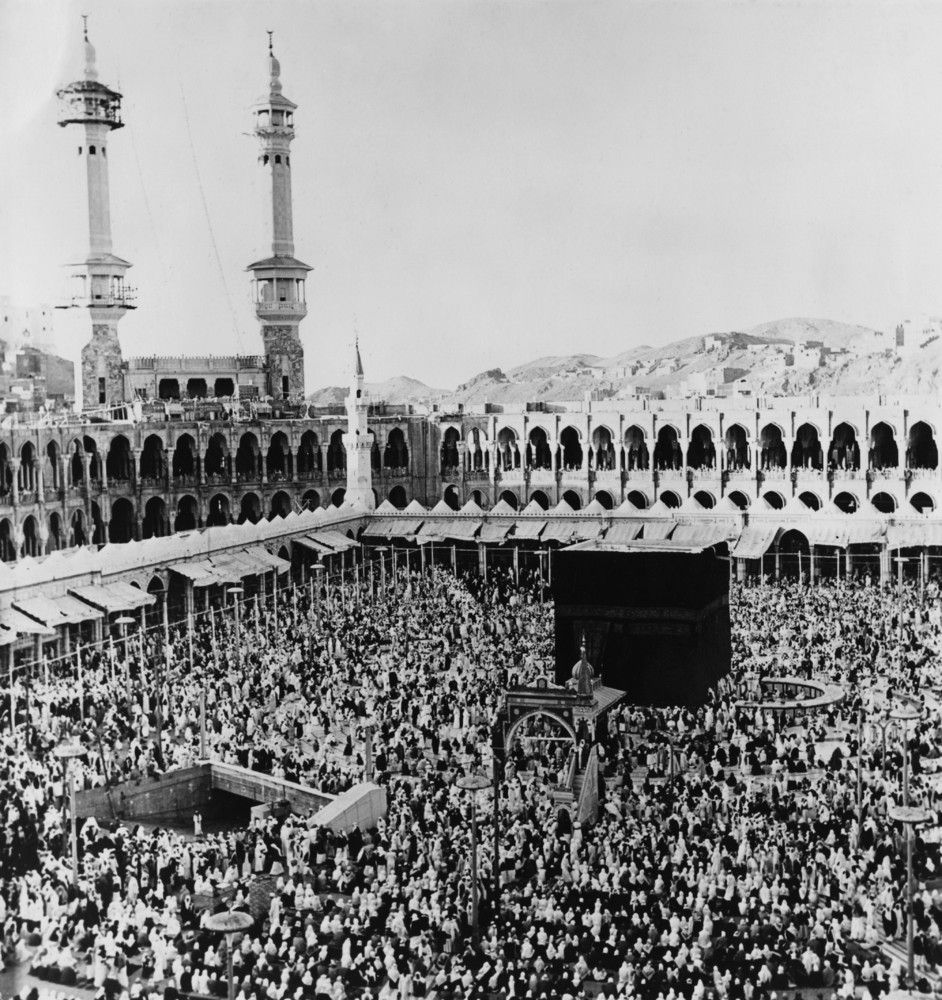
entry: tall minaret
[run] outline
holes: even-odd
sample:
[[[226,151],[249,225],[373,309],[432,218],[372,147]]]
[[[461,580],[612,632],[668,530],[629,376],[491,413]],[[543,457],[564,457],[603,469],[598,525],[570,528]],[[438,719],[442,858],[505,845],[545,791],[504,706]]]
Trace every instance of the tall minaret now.
[[[347,484],[345,494],[345,504],[352,504],[367,510],[375,510],[375,498],[372,487],[371,456],[374,438],[368,427],[368,403],[364,394],[364,373],[357,340],[355,348],[355,360],[354,375],[347,401],[347,432],[342,436],[346,452]]]
[[[81,363],[84,407],[91,408],[124,400],[122,361],[117,324],[126,311],[133,308],[133,291],[125,286],[125,274],[132,264],[112,253],[108,167],[108,137],[113,130],[123,127],[121,116],[121,95],[98,81],[95,50],[88,39],[86,19],[84,30],[84,77],[57,91],[61,106],[59,126],[80,125],[83,130],[78,151],[86,166],[89,231],[89,249],[86,258],[71,265],[70,306],[89,309],[92,326],[91,340],[82,348]]]
[[[259,162],[271,173],[272,256],[249,265],[247,269],[253,273],[253,290],[269,374],[269,392],[274,397],[303,397],[305,389],[303,351],[299,334],[299,324],[306,314],[305,279],[311,268],[294,257],[290,147],[294,136],[293,113],[297,106],[281,94],[280,64],[273,54],[271,32],[269,32],[269,93],[256,105],[254,131],[260,142]]]

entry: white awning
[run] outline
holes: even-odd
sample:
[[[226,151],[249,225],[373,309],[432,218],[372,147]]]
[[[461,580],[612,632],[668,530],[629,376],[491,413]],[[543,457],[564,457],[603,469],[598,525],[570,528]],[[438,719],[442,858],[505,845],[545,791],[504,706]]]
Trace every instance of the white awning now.
[[[290,571],[290,562],[277,555],[270,552],[261,545],[247,547],[244,551],[245,555],[256,561],[259,566],[263,567],[259,572],[263,572],[267,569],[275,570],[278,574]]]
[[[727,542],[729,533],[725,525],[714,523],[703,523],[699,524],[679,524],[671,537],[671,541],[686,544],[707,547]]]
[[[807,538],[809,545],[846,548],[847,542],[847,530],[842,524],[816,522],[812,521],[798,529]]]
[[[291,537],[292,544],[304,548],[318,556],[327,555],[332,554],[334,550],[323,544],[307,536],[296,536]]]
[[[606,533],[604,540],[608,542],[624,544],[632,541],[640,534],[642,526],[642,522],[635,520],[628,520],[616,519]]]
[[[18,635],[29,635],[52,636],[56,634],[54,629],[38,622],[14,607],[10,607],[0,612],[0,627]]]
[[[221,584],[240,584],[245,577],[251,575],[256,571],[234,553],[221,553],[210,558],[211,569]]]
[[[340,532],[335,530],[326,530],[309,533],[307,537],[337,552],[342,552],[352,548],[359,548],[359,543]]]
[[[605,526],[603,521],[599,519],[591,520],[584,519],[580,520],[573,520],[571,523],[573,534],[573,538],[580,541],[585,541],[597,539]]]
[[[514,538],[518,539],[531,540],[537,541],[545,527],[547,522],[544,520],[530,518],[526,520],[520,519],[515,522]]]
[[[373,519],[365,528],[364,535],[369,537],[392,538],[402,538],[418,534],[423,522],[414,518],[398,517],[387,517]]]
[[[643,528],[643,540],[667,540],[677,525],[673,520],[662,520],[660,521],[645,521]]]
[[[772,545],[778,531],[778,526],[752,525],[745,528],[731,551],[731,556],[747,559],[761,559]]]
[[[478,540],[482,542],[493,543],[502,543],[506,538],[514,523],[508,520],[505,524],[493,523],[484,523],[478,536]]]
[[[928,523],[907,523],[888,526],[886,540],[889,549],[910,548],[942,545],[942,524]]]
[[[483,523],[479,520],[472,517],[468,518],[455,517],[430,526],[448,539],[467,541],[473,541]]]
[[[540,539],[542,543],[553,541],[563,545],[568,545],[572,541],[573,535],[573,527],[571,522],[567,521],[548,521]]]
[[[214,568],[208,560],[199,560],[191,562],[173,565],[171,570],[191,581],[194,588],[206,587],[226,582],[215,572]]]
[[[79,623],[85,621],[96,620],[102,617],[101,611],[67,594],[63,594],[53,598],[40,595],[15,601],[13,606],[23,613],[49,627]]]
[[[71,589],[69,592],[87,603],[99,608],[109,614],[133,610],[152,605],[157,601],[155,597],[129,584],[121,582],[113,582],[108,584],[83,586]]]

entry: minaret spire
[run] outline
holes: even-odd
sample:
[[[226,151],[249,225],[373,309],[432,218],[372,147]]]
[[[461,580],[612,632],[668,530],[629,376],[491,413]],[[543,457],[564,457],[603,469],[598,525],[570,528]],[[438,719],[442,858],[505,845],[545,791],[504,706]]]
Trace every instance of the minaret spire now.
[[[345,503],[357,506],[367,510],[375,509],[375,497],[372,487],[372,470],[371,463],[374,438],[368,427],[369,406],[364,391],[364,372],[359,347],[358,334],[355,338],[353,375],[347,401],[347,432],[342,436],[346,452],[347,474],[347,485],[345,493]]]
[[[282,94],[281,65],[273,50],[273,31],[268,31],[268,58],[269,80],[268,91],[255,106],[255,134],[260,141],[259,161],[270,177],[271,230],[271,256],[250,264],[248,270],[253,272],[254,298],[262,335],[269,375],[269,394],[277,398],[304,397],[304,364],[299,325],[306,314],[305,287],[306,277],[311,268],[295,258],[291,182],[291,144],[295,136],[293,116],[297,106]]]
[[[82,349],[82,376],[83,400],[86,408],[122,402],[125,398],[121,351],[117,323],[127,310],[133,308],[133,291],[125,286],[125,275],[131,264],[112,253],[108,164],[108,139],[112,131],[122,128],[121,94],[98,81],[95,49],[88,37],[88,15],[83,15],[84,77],[57,91],[61,109],[58,122],[61,127],[76,126],[82,130],[78,154],[83,159],[86,172],[89,246],[86,257],[72,265],[70,306],[88,308],[92,324],[92,338]]]

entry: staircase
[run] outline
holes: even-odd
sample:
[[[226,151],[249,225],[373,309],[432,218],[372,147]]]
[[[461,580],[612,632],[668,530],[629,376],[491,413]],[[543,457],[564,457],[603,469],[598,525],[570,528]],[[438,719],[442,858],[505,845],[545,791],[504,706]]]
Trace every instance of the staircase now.
[[[908,958],[905,941],[891,940],[885,937],[881,931],[879,935],[879,949],[884,956],[891,961],[896,961],[904,972],[907,968]],[[936,989],[942,982],[938,969],[929,965],[923,956],[916,955],[914,966],[915,974],[917,979],[925,977]]]

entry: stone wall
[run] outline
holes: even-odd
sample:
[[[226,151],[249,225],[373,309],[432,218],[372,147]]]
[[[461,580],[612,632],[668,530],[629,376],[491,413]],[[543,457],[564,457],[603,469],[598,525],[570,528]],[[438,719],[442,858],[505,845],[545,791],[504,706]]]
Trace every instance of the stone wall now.
[[[266,324],[262,326],[264,350],[269,367],[271,379],[270,391],[272,396],[276,398],[282,397],[282,375],[287,374],[289,378],[289,393],[294,396],[304,395],[305,390],[304,367],[304,354],[297,325],[270,325]]]
[[[122,355],[116,323],[93,323],[91,340],[82,349],[81,359],[83,398],[83,408],[90,409],[102,405],[99,398],[99,379],[105,377],[105,391],[107,404],[124,401],[124,386],[122,368]]]

